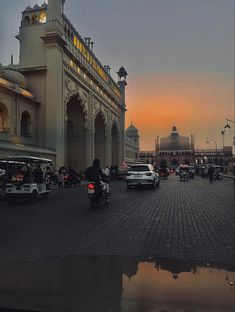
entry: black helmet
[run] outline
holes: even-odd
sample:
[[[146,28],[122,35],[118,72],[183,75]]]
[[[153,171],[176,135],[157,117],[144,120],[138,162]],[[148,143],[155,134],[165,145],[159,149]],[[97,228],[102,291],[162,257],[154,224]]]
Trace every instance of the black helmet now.
[[[100,167],[100,160],[96,158],[95,160],[94,158],[93,165],[93,166],[98,167]]]

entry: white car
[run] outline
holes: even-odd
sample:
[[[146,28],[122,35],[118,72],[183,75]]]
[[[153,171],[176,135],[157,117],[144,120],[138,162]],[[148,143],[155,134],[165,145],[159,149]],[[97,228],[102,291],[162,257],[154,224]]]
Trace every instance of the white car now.
[[[156,188],[155,187],[160,185],[160,179],[158,174],[155,170],[153,166],[150,164],[134,164],[132,165],[131,165],[127,172],[126,181],[127,185],[127,189],[129,189],[133,186],[144,185],[151,185],[152,189]]]

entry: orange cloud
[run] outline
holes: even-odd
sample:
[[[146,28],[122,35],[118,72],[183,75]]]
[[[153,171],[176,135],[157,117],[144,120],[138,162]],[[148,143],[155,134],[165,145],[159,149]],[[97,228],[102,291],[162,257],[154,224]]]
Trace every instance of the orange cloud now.
[[[203,75],[186,75],[173,76],[141,75],[143,76],[130,77],[128,81],[126,100],[127,109],[126,118],[126,125],[128,126],[132,120],[134,125],[139,129],[141,149],[153,149],[155,139],[158,134],[161,137],[169,134],[173,125],[176,125],[179,131],[182,135],[186,135],[194,134],[197,138],[198,147],[205,147],[206,136],[218,140],[218,147],[222,141],[220,131],[225,123],[226,118],[233,119],[234,113],[234,94],[233,81],[227,81],[218,77],[212,77]],[[226,134],[226,144],[231,146],[232,142],[233,131],[232,130]]]

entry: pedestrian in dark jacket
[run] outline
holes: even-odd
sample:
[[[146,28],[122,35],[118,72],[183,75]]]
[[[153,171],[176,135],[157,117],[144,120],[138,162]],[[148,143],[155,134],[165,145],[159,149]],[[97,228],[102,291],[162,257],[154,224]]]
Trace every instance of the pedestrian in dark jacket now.
[[[213,182],[213,180],[214,170],[212,166],[210,166],[208,170],[208,175],[210,183],[211,182]]]

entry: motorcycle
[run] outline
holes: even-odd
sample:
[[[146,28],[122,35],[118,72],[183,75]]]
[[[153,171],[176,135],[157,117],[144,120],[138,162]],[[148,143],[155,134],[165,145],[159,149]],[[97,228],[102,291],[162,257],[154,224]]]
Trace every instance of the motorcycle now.
[[[90,201],[91,208],[99,207],[100,203],[102,203],[109,204],[110,200],[110,192],[103,191],[100,186],[101,185],[97,185],[97,183],[90,181],[92,182],[88,182],[87,186],[88,194],[88,198]]]

